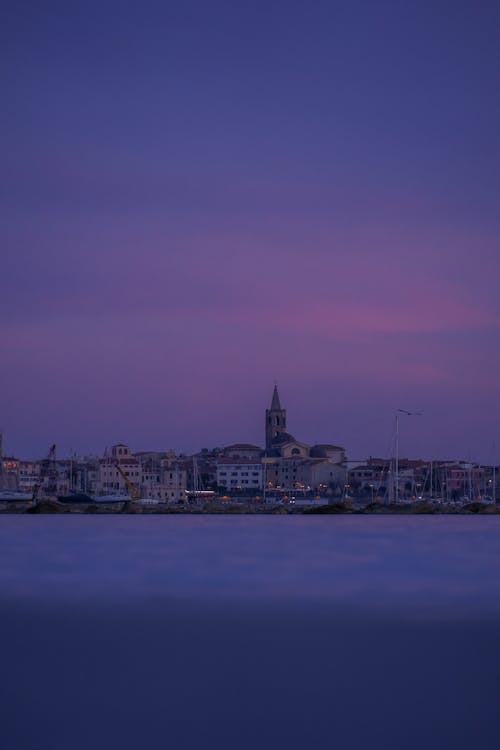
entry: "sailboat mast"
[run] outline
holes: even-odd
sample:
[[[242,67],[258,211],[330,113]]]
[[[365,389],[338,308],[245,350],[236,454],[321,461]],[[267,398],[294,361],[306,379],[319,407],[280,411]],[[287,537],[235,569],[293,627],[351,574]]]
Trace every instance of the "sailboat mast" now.
[[[199,490],[199,483],[198,472],[197,461],[195,457],[193,457],[193,488],[195,492]]]
[[[398,503],[399,499],[399,415],[397,412],[395,418],[396,422],[395,431],[395,502]]]

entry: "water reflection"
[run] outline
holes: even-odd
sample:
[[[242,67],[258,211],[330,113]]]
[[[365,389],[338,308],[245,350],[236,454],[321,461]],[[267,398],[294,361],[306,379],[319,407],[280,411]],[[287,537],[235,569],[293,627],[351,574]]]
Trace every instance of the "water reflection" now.
[[[440,750],[444,748],[494,750],[500,747],[499,688],[500,523],[493,518],[413,519],[379,518],[132,518],[10,518],[3,518],[0,527],[0,642],[3,647],[0,692],[3,746],[17,750],[102,750],[166,747],[182,750],[213,748],[308,750],[314,748]]]
[[[4,518],[0,527],[0,595],[20,598],[101,596],[114,598],[139,596],[225,599],[312,600],[381,607],[387,606],[424,608],[428,614],[461,609],[464,615],[476,611],[500,613],[500,518],[380,518],[154,517],[106,517]]]

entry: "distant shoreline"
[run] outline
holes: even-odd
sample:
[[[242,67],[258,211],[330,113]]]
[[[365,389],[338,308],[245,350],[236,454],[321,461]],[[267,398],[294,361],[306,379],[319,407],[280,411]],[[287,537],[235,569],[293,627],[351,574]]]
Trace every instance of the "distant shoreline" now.
[[[134,501],[107,503],[65,503],[49,499],[44,499],[34,505],[31,501],[19,502],[5,502],[0,505],[0,515],[39,514],[106,515],[363,515],[367,516],[386,515],[500,515],[500,505],[475,502],[462,505],[444,505],[421,501],[409,504],[392,504],[372,503],[361,507],[357,507],[342,503],[328,503],[311,507],[288,505],[267,505],[251,503],[244,503],[193,505],[186,506],[161,504],[157,505],[143,505]]]

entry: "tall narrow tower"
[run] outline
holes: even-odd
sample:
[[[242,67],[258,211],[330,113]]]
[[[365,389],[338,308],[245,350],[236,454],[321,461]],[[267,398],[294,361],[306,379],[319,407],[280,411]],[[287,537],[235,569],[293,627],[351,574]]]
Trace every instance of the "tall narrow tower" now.
[[[286,432],[286,409],[281,408],[277,385],[275,385],[270,409],[266,409],[266,422],[265,426],[266,444],[266,451],[271,451],[273,440],[281,433]]]

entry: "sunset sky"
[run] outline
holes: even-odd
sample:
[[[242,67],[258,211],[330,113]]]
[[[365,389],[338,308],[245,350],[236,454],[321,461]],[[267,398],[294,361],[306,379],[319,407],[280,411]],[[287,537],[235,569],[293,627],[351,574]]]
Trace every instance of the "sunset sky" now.
[[[350,458],[389,454],[396,408],[423,411],[423,416],[401,420],[401,453],[412,457],[463,458],[500,462],[500,62],[500,7],[499,3],[370,1],[312,2],[51,2],[9,3],[0,31],[3,82],[0,289],[0,421],[6,452],[41,457],[55,441],[60,452],[100,452],[117,440],[130,443],[133,450],[174,448],[188,452],[238,441],[264,443],[263,415],[277,379],[291,432],[305,442],[331,442],[345,446]]]

